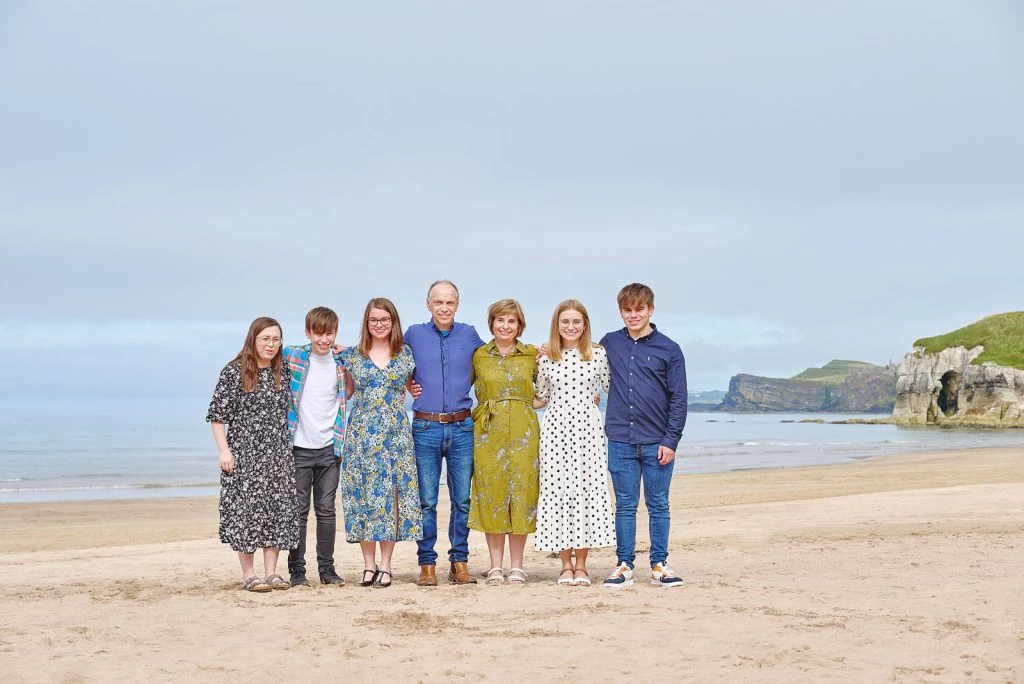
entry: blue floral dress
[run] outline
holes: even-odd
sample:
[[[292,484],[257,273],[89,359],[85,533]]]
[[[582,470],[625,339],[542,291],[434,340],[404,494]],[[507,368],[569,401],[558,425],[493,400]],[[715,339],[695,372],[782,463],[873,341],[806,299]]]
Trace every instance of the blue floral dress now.
[[[422,538],[422,521],[415,456],[410,423],[404,405],[405,385],[415,366],[411,349],[405,346],[382,370],[353,346],[341,352],[341,358],[353,380],[357,402],[351,414],[342,460],[341,482],[346,542],[418,540]]]

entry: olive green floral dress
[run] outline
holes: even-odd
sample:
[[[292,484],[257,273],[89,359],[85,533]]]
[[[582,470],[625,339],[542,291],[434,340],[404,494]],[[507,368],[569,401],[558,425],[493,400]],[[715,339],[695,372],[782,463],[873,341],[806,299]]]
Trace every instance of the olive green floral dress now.
[[[536,369],[536,348],[518,341],[509,356],[503,358],[493,340],[475,350],[473,357],[473,370],[477,405],[474,409],[474,463],[469,522],[469,528],[487,533],[529,534],[536,530],[539,483],[539,424],[533,404]]]

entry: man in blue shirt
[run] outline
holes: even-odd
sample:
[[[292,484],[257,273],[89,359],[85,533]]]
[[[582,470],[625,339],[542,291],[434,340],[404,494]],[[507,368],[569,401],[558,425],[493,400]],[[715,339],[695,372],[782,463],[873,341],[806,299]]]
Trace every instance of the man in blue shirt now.
[[[446,461],[448,491],[451,505],[448,533],[451,546],[448,553],[450,564],[448,582],[456,584],[474,584],[478,581],[471,575],[468,565],[468,523],[473,465],[473,422],[471,416],[472,355],[484,343],[473,326],[453,321],[459,302],[458,289],[448,280],[439,280],[428,289],[427,306],[431,314],[431,322],[411,325],[405,333],[405,341],[412,349],[416,366],[414,373],[415,382],[423,389],[413,404],[413,434],[416,457],[424,536],[418,543],[419,586],[436,586],[437,507],[442,459]]]
[[[605,335],[600,342],[607,353],[611,379],[606,418],[606,432],[609,442],[609,466],[616,502],[616,533],[618,566],[603,583],[606,587],[627,587],[633,584],[635,553],[636,517],[641,481],[649,515],[651,584],[667,588],[681,586],[684,581],[667,567],[670,518],[669,495],[676,452],[687,416],[687,389],[684,357],[679,345],[660,332],[649,321],[654,312],[654,294],[649,286],[633,283],[622,288],[617,299],[625,328]]]

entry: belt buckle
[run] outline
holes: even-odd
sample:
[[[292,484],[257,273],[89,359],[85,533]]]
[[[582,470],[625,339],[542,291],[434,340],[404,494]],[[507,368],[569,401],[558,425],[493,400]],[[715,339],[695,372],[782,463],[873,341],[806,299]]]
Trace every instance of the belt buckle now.
[[[453,421],[445,419],[448,417],[452,416],[452,413],[437,413],[438,419],[439,424],[446,424]]]

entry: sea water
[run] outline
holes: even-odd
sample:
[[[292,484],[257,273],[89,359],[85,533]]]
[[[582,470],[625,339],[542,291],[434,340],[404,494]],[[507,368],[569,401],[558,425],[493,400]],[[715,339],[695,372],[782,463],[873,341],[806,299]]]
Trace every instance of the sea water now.
[[[208,398],[200,399],[141,399],[112,406],[109,402],[36,401],[18,405],[0,404],[0,502],[12,502],[212,495],[218,493],[218,458],[209,425],[204,422]],[[966,449],[980,447],[1021,447],[1024,451],[1024,430],[948,429],[883,425],[832,424],[827,421],[880,416],[805,414],[691,414],[688,419],[675,470],[676,475],[839,463],[893,453]],[[792,422],[804,419],[823,419],[825,424]]]

